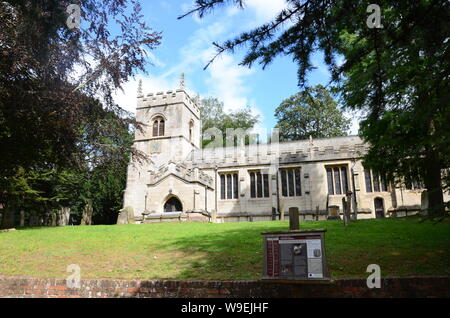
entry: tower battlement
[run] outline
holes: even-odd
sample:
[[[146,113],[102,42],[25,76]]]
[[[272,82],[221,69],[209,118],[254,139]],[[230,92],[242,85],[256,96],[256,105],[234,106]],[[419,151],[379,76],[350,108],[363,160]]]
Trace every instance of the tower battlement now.
[[[137,109],[143,109],[152,107],[183,103],[187,106],[198,116],[200,115],[200,107],[196,103],[187,93],[184,89],[179,89],[175,90],[171,90],[164,92],[150,93],[146,95],[139,95],[137,98]]]

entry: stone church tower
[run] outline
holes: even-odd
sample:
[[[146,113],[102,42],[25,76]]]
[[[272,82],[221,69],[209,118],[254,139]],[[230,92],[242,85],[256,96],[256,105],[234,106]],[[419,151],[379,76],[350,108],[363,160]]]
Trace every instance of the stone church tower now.
[[[148,156],[150,160],[140,163],[134,162],[128,167],[127,186],[124,196],[124,207],[132,207],[135,218],[140,218],[142,213],[156,213],[185,210],[192,204],[184,201],[174,193],[182,191],[187,187],[185,191],[192,192],[193,173],[182,164],[184,160],[192,151],[200,148],[201,130],[200,108],[185,90],[184,79],[184,74],[181,75],[179,88],[174,91],[151,93],[144,97],[141,86],[138,90],[136,117],[137,121],[145,124],[142,131],[137,130],[135,134],[134,147]],[[174,184],[183,180],[183,186]],[[167,193],[160,193],[167,187]],[[174,179],[169,176],[178,177]],[[154,191],[157,185],[158,190]]]
[[[199,149],[200,145],[200,133],[201,129],[200,110],[198,106],[185,91],[184,82],[184,75],[182,74],[180,82],[180,86],[176,91],[159,92],[155,94],[151,93],[146,96],[142,94],[138,96],[136,115],[136,119],[146,125],[143,132],[137,131],[135,137],[136,146],[150,156],[155,168],[171,161],[178,161],[182,160],[194,149]]]

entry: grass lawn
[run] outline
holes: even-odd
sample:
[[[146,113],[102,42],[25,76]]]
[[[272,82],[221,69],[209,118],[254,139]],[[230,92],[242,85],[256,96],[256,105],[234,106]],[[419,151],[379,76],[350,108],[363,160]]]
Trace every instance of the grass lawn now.
[[[261,231],[287,230],[288,222],[268,222],[211,224],[191,223],[171,223],[139,225],[67,227],[61,228],[36,228],[0,233],[0,275],[66,278],[69,274],[65,272],[68,265],[75,264],[80,265],[82,278],[160,278],[183,279],[256,279],[260,278],[263,255]],[[301,229],[324,228],[328,230],[325,236],[326,253],[332,277],[367,277],[366,269],[369,264],[380,264],[382,276],[450,275],[450,220],[435,224],[428,221],[420,223],[417,217],[362,220],[352,223],[346,228],[338,221],[301,222]]]

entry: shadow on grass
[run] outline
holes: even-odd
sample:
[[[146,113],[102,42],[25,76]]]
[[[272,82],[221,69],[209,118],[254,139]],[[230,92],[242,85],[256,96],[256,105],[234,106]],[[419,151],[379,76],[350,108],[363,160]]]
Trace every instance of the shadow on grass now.
[[[198,253],[205,256],[191,262],[187,261],[187,267],[175,278],[183,279],[258,279],[261,275],[263,260],[263,238],[261,233],[268,231],[286,230],[287,224],[278,222],[272,225],[267,223],[255,226],[242,228],[216,231],[212,230],[210,234],[196,235],[187,240],[180,239],[173,243],[187,254],[194,254]]]
[[[325,236],[325,250],[332,277],[340,278],[345,277],[367,277],[366,269],[369,264],[380,264],[383,275],[395,276],[430,275],[450,275],[450,239],[448,235],[450,227],[448,222],[437,225],[419,223],[417,216],[412,218],[373,220],[360,220],[345,227],[338,221],[302,222],[301,229],[323,228],[327,229]],[[185,255],[185,260],[179,260],[183,268],[173,279],[197,279],[201,280],[210,279],[220,280],[247,279],[259,279],[262,273],[263,257],[263,241],[262,232],[271,231],[287,230],[288,222],[276,222],[249,223],[238,228],[223,229],[220,224],[209,224],[213,228],[206,234],[193,235],[186,239],[181,238],[171,242],[160,248],[173,248],[174,246]],[[190,255],[202,255],[193,260]]]

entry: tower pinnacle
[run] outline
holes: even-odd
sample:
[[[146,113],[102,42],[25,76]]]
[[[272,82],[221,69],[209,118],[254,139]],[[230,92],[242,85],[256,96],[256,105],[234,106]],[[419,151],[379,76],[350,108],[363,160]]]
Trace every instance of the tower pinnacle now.
[[[142,79],[140,79],[138,84],[137,95],[138,96],[143,96],[142,81]]]
[[[184,91],[185,87],[185,78],[184,73],[181,73],[180,79],[180,83],[179,86],[180,84],[180,89],[183,89]]]

